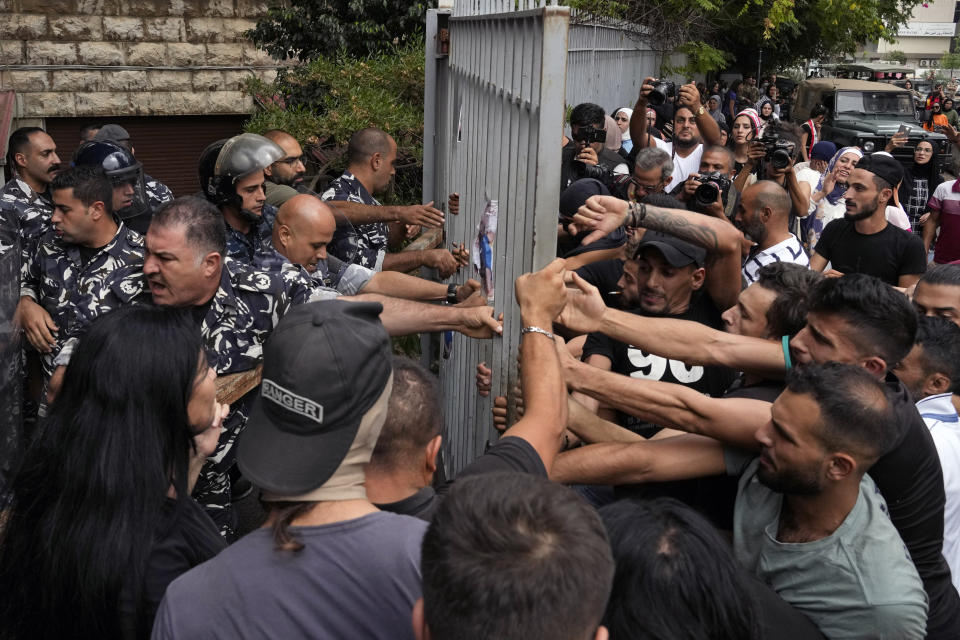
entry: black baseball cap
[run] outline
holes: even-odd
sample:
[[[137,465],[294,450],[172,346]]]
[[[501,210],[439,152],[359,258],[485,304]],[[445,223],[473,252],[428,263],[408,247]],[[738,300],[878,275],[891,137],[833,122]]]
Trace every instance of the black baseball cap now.
[[[696,246],[672,235],[657,231],[647,230],[639,243],[635,256],[639,256],[646,247],[653,247],[657,249],[671,266],[679,268],[693,264],[700,267],[705,264],[706,252],[703,248]]]
[[[903,180],[904,172],[902,165],[894,158],[890,155],[884,152],[879,152],[866,155],[864,155],[856,165],[856,169],[862,169],[872,173],[884,180],[894,188]]]
[[[571,219],[577,212],[580,207],[584,205],[589,197],[596,195],[610,195],[610,192],[605,185],[595,178],[584,178],[574,182],[561,194],[559,202],[559,210],[561,218]]]
[[[264,346],[263,376],[259,395],[255,398],[247,424],[238,441],[237,460],[242,473],[256,485],[269,492],[282,495],[300,495],[321,487],[341,465],[355,439],[364,415],[382,395],[392,372],[390,339],[379,318],[383,305],[373,302],[321,301],[294,306],[281,320]]]

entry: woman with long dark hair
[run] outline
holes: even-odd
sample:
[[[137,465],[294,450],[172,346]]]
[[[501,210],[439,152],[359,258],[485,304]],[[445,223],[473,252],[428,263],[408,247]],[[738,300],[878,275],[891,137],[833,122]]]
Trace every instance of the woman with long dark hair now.
[[[940,173],[939,160],[932,143],[926,140],[922,140],[916,144],[913,163],[910,167],[905,166],[904,177],[899,189],[898,197],[908,216],[914,233],[922,236],[923,230],[920,219],[927,210],[927,204],[934,191],[944,180]]]
[[[216,402],[215,375],[207,363],[196,324],[180,311],[140,306],[117,310],[94,323],[79,343],[50,412],[27,451],[11,486],[11,498],[0,540],[0,638],[148,638],[153,618],[167,585],[180,574],[215,555],[225,546],[213,523],[188,494],[202,463],[216,445],[225,408]]]

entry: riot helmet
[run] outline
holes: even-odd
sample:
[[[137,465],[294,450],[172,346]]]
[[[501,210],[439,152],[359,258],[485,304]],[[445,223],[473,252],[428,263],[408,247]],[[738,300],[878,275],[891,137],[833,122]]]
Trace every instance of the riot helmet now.
[[[105,140],[93,140],[81,144],[73,155],[74,166],[94,166],[103,168],[114,189],[129,184],[134,192],[128,195],[131,203],[114,211],[115,215],[122,220],[127,220],[148,212],[149,204],[144,183],[142,166],[127,149],[114,142]]]
[[[256,171],[264,169],[285,156],[284,152],[277,144],[262,136],[250,133],[244,133],[225,140],[220,140],[209,145],[201,154],[198,167],[201,190],[206,198],[218,206],[229,204],[238,208],[242,216],[252,222],[260,219],[254,213],[242,210],[242,199],[237,193],[236,185],[239,180]]]

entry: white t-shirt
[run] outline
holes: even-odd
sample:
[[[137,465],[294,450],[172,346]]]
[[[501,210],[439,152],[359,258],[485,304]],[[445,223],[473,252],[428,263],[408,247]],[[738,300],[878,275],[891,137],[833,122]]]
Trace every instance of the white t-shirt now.
[[[943,474],[945,493],[943,556],[950,568],[954,586],[960,590],[960,420],[952,403],[952,394],[947,393],[926,397],[915,404],[931,433],[940,459]]]
[[[651,136],[651,138],[657,147],[671,155],[674,169],[670,183],[665,187],[665,191],[669,193],[679,184],[683,182],[692,174],[698,173],[702,155],[704,148],[702,143],[697,145],[691,154],[685,157],[678,156],[674,151],[672,142],[667,142]]]
[[[797,238],[791,234],[787,239],[748,258],[742,269],[742,274],[748,286],[757,280],[759,269],[763,266],[775,262],[786,262],[809,266],[809,259]]]
[[[885,210],[885,217],[887,221],[897,227],[907,231],[911,231],[911,226],[908,216],[900,206],[888,205]]]

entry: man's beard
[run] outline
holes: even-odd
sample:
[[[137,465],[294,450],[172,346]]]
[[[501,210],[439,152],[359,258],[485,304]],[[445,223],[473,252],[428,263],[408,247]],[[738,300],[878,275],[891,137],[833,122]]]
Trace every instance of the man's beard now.
[[[860,210],[855,213],[851,213],[848,209],[844,214],[844,218],[849,221],[854,222],[868,218],[874,214],[879,205],[879,199],[878,197],[868,206],[866,211]]]
[[[748,224],[739,224],[735,225],[746,237],[759,245],[762,244],[765,239],[768,231],[763,223],[756,220]]]
[[[780,471],[766,471],[764,466],[760,465],[757,471],[757,477],[762,484],[775,492],[788,495],[816,495],[822,491],[822,487],[816,472],[806,472],[798,470]]]
[[[700,140],[698,136],[694,136],[689,140],[685,141],[676,138],[672,141],[675,148],[684,150],[693,148],[700,144]]]

